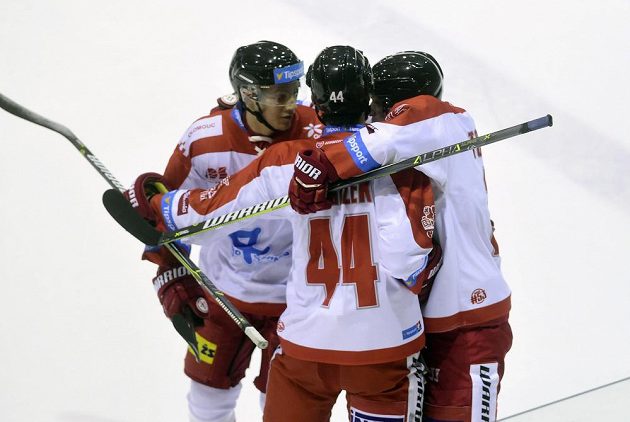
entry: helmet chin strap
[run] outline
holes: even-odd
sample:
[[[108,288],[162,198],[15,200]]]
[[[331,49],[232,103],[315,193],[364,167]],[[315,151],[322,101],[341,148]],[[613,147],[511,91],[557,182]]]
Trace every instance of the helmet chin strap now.
[[[255,111],[250,109],[245,103],[245,101],[242,101],[243,106],[245,110],[253,115],[259,122],[272,131],[272,134],[276,132],[279,132],[279,130],[275,128],[266,120],[262,114],[262,110],[258,101],[256,101],[256,103],[258,110]]]

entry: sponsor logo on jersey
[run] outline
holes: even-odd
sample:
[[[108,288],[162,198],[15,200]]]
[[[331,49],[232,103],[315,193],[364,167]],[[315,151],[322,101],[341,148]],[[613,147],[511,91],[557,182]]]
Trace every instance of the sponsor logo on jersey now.
[[[351,407],[350,412],[350,422],[405,422],[405,415],[393,415],[379,414],[363,411],[358,409],[354,407]]]
[[[351,126],[326,126],[323,131],[324,136],[336,133],[347,132],[356,132],[363,128],[365,126],[361,125],[355,125]]]
[[[298,62],[300,63],[280,68],[273,69],[275,84],[282,84],[292,82],[300,79],[304,74],[304,65],[302,61]]]
[[[229,236],[233,243],[233,253],[236,255],[241,255],[247,264],[253,263],[252,256],[256,255],[257,256],[266,254],[270,250],[269,246],[261,250],[254,247],[258,240],[262,228],[256,228],[253,230],[239,230],[229,234]]]
[[[329,140],[319,141],[315,143],[315,145],[316,147],[321,149],[323,146],[328,145],[337,144],[343,142],[343,140],[341,139],[332,139],[334,140]]]
[[[210,365],[213,364],[217,349],[217,345],[211,342],[203,337],[197,332],[195,333],[199,350],[200,357],[200,361]],[[188,351],[194,356],[193,350],[189,346]]]
[[[216,193],[218,189],[221,185],[224,185],[229,186],[230,182],[230,178],[231,177],[227,176],[226,177],[220,180],[218,184],[209,189],[201,191],[199,194],[199,200],[202,201],[208,200],[212,198]]]
[[[177,228],[173,220],[171,213],[171,208],[173,203],[174,197],[176,191],[170,191],[163,195],[161,203],[161,206],[163,221],[170,231],[174,231]]]
[[[471,295],[471,303],[474,304],[481,304],[487,297],[487,295],[484,289],[478,288],[473,291]]]
[[[185,155],[188,156],[191,144],[200,139],[221,135],[223,133],[222,128],[222,115],[203,118],[194,123],[187,131],[180,141],[178,145],[179,150]]]
[[[423,262],[421,266],[408,277],[405,281],[405,285],[409,287],[410,288],[414,287],[417,283],[419,274],[425,269],[428,262],[428,257],[426,254],[423,259]]]
[[[352,158],[356,166],[364,172],[371,170],[380,166],[370,155],[361,137],[360,132],[356,132],[345,139],[344,144],[348,152]]]
[[[323,131],[322,129],[322,125],[320,124],[316,124],[310,123],[305,127],[302,128],[307,132],[307,137],[317,139],[321,137]]]
[[[177,215],[179,216],[187,214],[189,209],[189,205],[190,191],[187,191],[183,194],[182,194],[179,200],[177,210]]]
[[[393,110],[388,113],[385,119],[387,121],[391,120],[398,116],[402,114],[406,111],[411,107],[407,104],[402,104],[398,106]]]
[[[419,321],[411,327],[408,328],[402,331],[402,336],[403,340],[405,340],[415,336],[421,332],[423,328],[421,323],[423,322]]]
[[[263,249],[258,249],[254,246],[258,241],[259,236],[261,232],[261,228],[256,228],[253,230],[239,230],[234,232],[229,235],[233,243],[233,256],[241,256],[247,264],[270,262],[275,262],[282,258],[290,255],[290,251],[286,251],[281,255],[276,255],[268,254],[271,248],[270,245]]]
[[[223,179],[227,177],[228,175],[226,168],[227,167],[219,167],[218,169],[210,168],[207,169],[206,174],[206,178],[210,181],[216,181],[216,179]]]

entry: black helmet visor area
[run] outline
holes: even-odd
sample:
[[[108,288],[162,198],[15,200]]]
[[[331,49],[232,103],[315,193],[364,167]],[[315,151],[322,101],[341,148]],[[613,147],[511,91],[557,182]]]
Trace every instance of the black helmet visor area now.
[[[300,85],[299,79],[288,83],[268,86],[263,86],[251,84],[241,86],[240,91],[242,97],[247,97],[260,104],[266,107],[285,107],[294,106],[297,102]]]

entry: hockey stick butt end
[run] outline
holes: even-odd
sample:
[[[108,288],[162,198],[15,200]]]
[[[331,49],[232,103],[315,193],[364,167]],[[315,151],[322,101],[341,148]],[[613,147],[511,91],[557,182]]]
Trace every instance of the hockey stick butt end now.
[[[268,346],[268,342],[253,326],[249,326],[244,329],[245,334],[249,337],[256,346],[261,349],[266,349]]]
[[[527,131],[532,131],[540,129],[545,127],[549,127],[553,125],[553,120],[552,116],[549,114],[547,115],[527,122]]]

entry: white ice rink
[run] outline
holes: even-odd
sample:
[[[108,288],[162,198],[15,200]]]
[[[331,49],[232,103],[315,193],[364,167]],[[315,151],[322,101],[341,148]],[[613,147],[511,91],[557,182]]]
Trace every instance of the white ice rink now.
[[[216,97],[230,91],[226,68],[235,48],[264,38],[289,45],[308,64],[325,45],[346,44],[362,49],[373,63],[392,52],[413,48],[433,53],[446,73],[444,99],[471,111],[482,134],[548,114],[553,114],[555,126],[483,148],[492,210],[503,260],[504,272],[513,289],[512,325],[515,336],[500,397],[499,415],[505,417],[630,375],[630,203],[630,143],[628,133],[630,86],[630,3],[626,0],[543,1],[513,2],[486,0],[419,1],[319,0],[285,1],[242,0],[233,2],[112,0],[106,3],[75,0],[0,0],[0,92],[30,109],[69,127],[125,186],[143,171],[162,171],[184,128],[211,108]],[[164,316],[150,282],[155,267],[139,260],[142,245],[116,225],[101,205],[101,195],[108,185],[64,137],[0,110],[0,183],[3,200],[0,215],[0,422],[185,422],[187,378],[181,373],[185,346]],[[261,414],[249,374],[237,411],[239,422],[258,421]],[[600,420],[566,405],[543,421]],[[333,422],[343,421],[343,397],[335,409]],[[608,407],[606,396],[592,405]]]

